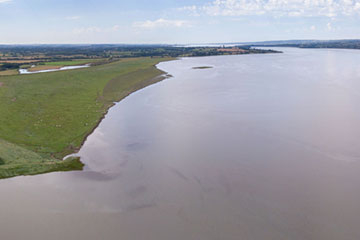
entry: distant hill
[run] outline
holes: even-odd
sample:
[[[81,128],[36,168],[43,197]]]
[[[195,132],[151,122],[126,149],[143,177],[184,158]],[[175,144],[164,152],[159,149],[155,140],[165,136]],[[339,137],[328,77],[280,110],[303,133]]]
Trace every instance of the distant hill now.
[[[182,47],[206,47],[204,46],[211,47],[232,47],[236,46],[247,47],[288,47],[311,48],[331,48],[354,49],[360,49],[360,39],[355,39],[333,40],[320,40],[310,39],[308,40],[279,40],[269,41],[247,42],[239,42],[217,43],[195,44],[179,44],[173,46]]]
[[[319,42],[319,40],[276,40],[272,41],[268,41],[250,42],[244,42],[239,44],[250,45],[275,45],[292,44],[307,44],[312,43]]]
[[[14,45],[0,44],[0,51],[20,51],[24,52],[28,51],[63,52],[67,52],[70,50],[72,55],[76,52],[87,53],[89,54],[102,53],[116,50],[117,51],[141,50],[141,52],[156,48],[163,49],[190,48],[199,48],[210,47],[214,48],[223,47],[276,47],[288,47],[311,48],[332,48],[355,49],[360,49],[360,39],[329,40],[321,40],[309,39],[307,40],[277,40],[269,41],[247,42],[214,43],[190,44],[16,44]]]
[[[289,47],[310,48],[331,48],[352,49],[360,49],[360,39],[353,39],[349,40],[296,40],[274,41],[257,42],[249,43],[242,43],[244,44],[256,47]]]

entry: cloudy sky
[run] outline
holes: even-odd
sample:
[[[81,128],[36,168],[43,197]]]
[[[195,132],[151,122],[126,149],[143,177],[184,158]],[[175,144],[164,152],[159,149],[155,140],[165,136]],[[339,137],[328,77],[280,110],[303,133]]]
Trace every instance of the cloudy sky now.
[[[207,43],[253,41],[291,39],[333,39],[360,38],[360,0],[196,0],[67,0],[0,0],[0,43]]]

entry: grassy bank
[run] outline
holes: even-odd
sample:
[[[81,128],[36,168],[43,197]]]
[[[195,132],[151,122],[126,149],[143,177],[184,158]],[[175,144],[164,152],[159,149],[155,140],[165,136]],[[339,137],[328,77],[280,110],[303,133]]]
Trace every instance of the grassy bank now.
[[[84,69],[29,75],[5,76],[0,78],[0,140],[0,178],[74,169],[75,170],[81,169],[81,164],[78,159],[71,159],[67,161],[59,161],[65,156],[77,150],[81,145],[86,137],[97,125],[114,101],[118,101],[137,90],[161,80],[156,77],[163,73],[154,67],[158,62],[171,59],[136,58],[138,59],[128,59]]]
[[[98,59],[83,59],[81,60],[63,61],[48,62],[44,62],[43,65],[50,66],[67,66],[82,65],[98,61],[101,61]]]
[[[14,69],[10,70],[0,71],[0,76],[5,76],[16,75],[18,74],[18,70],[17,69]]]
[[[5,141],[0,139],[0,178],[7,178],[16,176],[21,175],[33,175],[41,173],[51,172],[56,171],[65,171],[80,170],[83,168],[83,164],[80,162],[79,158],[69,158],[64,161],[60,161],[54,158],[50,157],[44,157],[34,152]]]

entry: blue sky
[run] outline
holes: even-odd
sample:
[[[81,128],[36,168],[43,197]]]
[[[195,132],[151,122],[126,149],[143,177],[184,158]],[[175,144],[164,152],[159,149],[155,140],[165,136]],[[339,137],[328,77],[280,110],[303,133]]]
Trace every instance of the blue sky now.
[[[333,39],[360,38],[360,0],[200,0],[196,1],[188,0],[177,1],[173,0],[133,0],[127,1],[101,0],[0,0],[0,43],[167,43],[201,43],[234,42],[291,39]]]

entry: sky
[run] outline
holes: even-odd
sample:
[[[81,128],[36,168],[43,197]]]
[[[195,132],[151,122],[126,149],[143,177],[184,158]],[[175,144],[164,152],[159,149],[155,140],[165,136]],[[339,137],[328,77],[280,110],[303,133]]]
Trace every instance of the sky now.
[[[360,0],[196,0],[81,0],[0,0],[0,44],[35,44],[91,43],[161,44],[222,43],[273,40],[306,39],[360,39]]]

